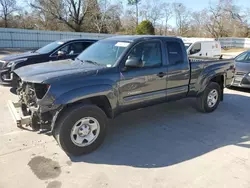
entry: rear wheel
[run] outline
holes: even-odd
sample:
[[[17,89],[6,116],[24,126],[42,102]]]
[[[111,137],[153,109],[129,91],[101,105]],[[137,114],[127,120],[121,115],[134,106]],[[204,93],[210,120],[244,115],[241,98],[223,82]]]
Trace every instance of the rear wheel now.
[[[104,140],[106,134],[107,124],[107,118],[105,113],[101,109],[96,106],[92,105],[82,105],[80,106],[76,106],[69,109],[63,112],[56,124],[55,130],[53,132],[55,137],[57,141],[65,152],[69,154],[77,156],[77,155],[81,155],[89,153],[95,150],[101,145]]]
[[[219,84],[214,82],[211,82],[206,88],[202,94],[197,98],[197,106],[199,111],[204,112],[212,112],[217,108],[219,104],[221,99],[222,91]]]

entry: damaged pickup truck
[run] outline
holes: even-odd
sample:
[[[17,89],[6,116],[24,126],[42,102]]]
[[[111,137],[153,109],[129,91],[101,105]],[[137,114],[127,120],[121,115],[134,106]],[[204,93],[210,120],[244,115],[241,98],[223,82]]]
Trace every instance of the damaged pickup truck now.
[[[108,124],[108,119],[112,119],[121,113],[152,105],[184,98],[189,97],[193,97],[197,98],[197,105],[199,110],[203,112],[210,112],[214,111],[223,99],[223,89],[231,84],[234,74],[235,67],[232,60],[207,60],[197,59],[189,60],[182,40],[174,37],[146,36],[118,36],[98,41],[89,47],[84,51],[74,60],[64,60],[51,63],[40,64],[28,66],[13,71],[19,79],[19,86],[17,92],[20,99],[18,103],[9,101],[9,106],[18,126],[30,126],[36,130],[41,129],[51,131],[57,141],[64,151],[72,155],[81,155],[91,152],[101,145],[104,140]]]

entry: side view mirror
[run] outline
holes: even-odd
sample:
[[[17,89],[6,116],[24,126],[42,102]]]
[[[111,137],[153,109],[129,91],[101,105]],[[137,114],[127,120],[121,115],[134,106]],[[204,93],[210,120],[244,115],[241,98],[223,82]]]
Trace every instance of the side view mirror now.
[[[57,53],[58,57],[61,57],[66,55],[64,51],[58,51]]]
[[[125,66],[128,67],[135,68],[139,68],[143,67],[143,63],[141,59],[135,57],[131,57],[127,59],[125,63]]]

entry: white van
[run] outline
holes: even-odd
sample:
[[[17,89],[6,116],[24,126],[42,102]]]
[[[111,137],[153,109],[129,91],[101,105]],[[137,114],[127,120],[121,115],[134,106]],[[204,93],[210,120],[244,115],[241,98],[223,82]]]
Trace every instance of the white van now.
[[[193,56],[210,57],[220,57],[221,53],[221,46],[219,41],[196,41],[198,42],[190,43],[185,43],[185,45],[187,52],[188,56]]]

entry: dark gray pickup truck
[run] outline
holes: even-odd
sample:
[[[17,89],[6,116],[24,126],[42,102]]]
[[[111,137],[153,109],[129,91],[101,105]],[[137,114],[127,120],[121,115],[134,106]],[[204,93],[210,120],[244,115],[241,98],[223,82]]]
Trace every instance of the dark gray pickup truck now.
[[[98,41],[89,47],[84,51],[74,60],[63,60],[51,63],[43,63],[24,67],[14,71],[15,76],[19,78],[19,88],[16,90],[21,100],[17,103],[9,101],[9,106],[18,126],[29,126],[34,129],[47,130],[52,132],[55,138],[63,149],[69,154],[76,155],[80,155],[88,153],[96,149],[104,140],[108,124],[108,118],[111,119],[124,112],[156,104],[180,99],[188,97],[196,97],[198,109],[203,112],[210,112],[214,111],[223,99],[223,88],[231,84],[234,74],[235,67],[232,60],[226,60],[188,59],[185,47],[181,39],[173,37],[147,36],[118,36]]]

